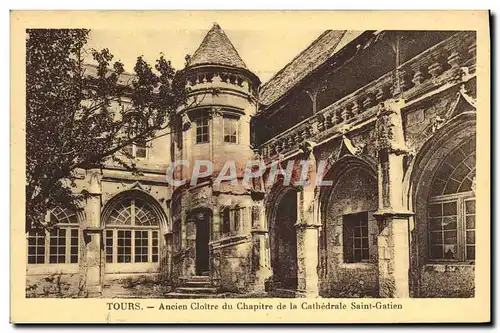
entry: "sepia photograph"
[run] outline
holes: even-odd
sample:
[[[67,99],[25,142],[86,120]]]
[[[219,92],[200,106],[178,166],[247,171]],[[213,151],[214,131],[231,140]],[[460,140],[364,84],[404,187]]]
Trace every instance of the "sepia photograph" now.
[[[101,312],[171,310],[221,310],[258,312],[273,311],[296,299],[296,311],[333,310],[383,312],[405,311],[403,302],[411,300],[477,300],[479,252],[489,256],[489,208],[476,202],[476,192],[489,193],[489,173],[480,173],[477,147],[489,147],[489,137],[478,140],[478,117],[486,117],[482,133],[489,133],[489,95],[479,108],[479,70],[489,76],[489,47],[478,61],[478,29],[488,25],[487,12],[468,12],[484,24],[475,28],[427,27],[379,29],[379,24],[330,28],[329,24],[293,28],[269,24],[259,29],[227,23],[227,13],[191,28],[170,20],[157,27],[132,28],[27,26],[19,30],[18,43],[23,49],[25,107],[10,111],[21,114],[25,123],[10,124],[22,128],[23,167],[19,177],[26,180],[13,204],[23,209],[10,225],[19,235],[10,247],[21,275],[14,276],[25,301],[99,300]],[[489,148],[483,152],[482,161],[489,161]],[[233,20],[244,13],[233,12]]]

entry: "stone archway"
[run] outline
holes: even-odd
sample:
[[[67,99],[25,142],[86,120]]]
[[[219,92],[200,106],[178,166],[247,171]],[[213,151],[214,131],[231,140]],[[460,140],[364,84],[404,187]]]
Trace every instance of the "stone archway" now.
[[[375,169],[361,158],[346,156],[335,163],[324,178],[332,181],[333,185],[322,189],[320,196],[322,230],[320,237],[320,293],[325,296],[332,297],[362,297],[367,296],[374,297],[378,296],[378,249],[377,244],[378,226],[373,214],[378,208],[378,185]]]
[[[412,294],[417,297],[474,297],[474,257],[475,241],[473,236],[475,232],[474,205],[469,207],[475,200],[472,182],[475,171],[475,124],[475,117],[471,115],[463,115],[458,122],[458,118],[444,126],[424,144],[410,166],[405,178],[408,208],[414,212],[410,244],[411,254],[410,285]],[[443,272],[439,268],[446,264],[447,270]]]
[[[290,188],[282,188],[277,194],[276,199],[273,203],[272,212],[269,218],[269,227],[270,249],[271,264],[273,275],[272,281],[273,289],[279,289],[296,290],[298,281],[297,276],[298,272],[297,253],[297,237],[295,225],[297,221],[297,191]]]

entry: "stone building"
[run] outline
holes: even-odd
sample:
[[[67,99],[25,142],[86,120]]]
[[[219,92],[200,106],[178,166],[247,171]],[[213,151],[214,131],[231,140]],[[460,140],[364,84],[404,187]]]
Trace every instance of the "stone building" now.
[[[81,172],[78,189],[93,194],[80,214],[55,209],[46,218],[58,221],[60,227],[47,235],[27,235],[27,293],[35,295],[64,295],[71,290],[78,295],[105,296],[120,280],[165,282],[177,289],[171,291],[151,290],[150,295],[177,297],[201,294],[268,292],[295,296],[324,297],[474,297],[475,225],[476,35],[467,31],[326,31],[265,84],[247,67],[225,33],[216,23],[191,58],[181,76],[190,89],[188,107],[180,109],[168,135],[159,137],[148,146],[130,146],[130,151],[136,156],[142,175],[137,177],[117,166]],[[287,184],[286,178],[279,174],[273,183],[272,165],[284,169],[290,160],[308,161],[313,167],[322,165],[321,174],[329,186]],[[267,166],[264,176],[249,185],[241,181],[248,160],[260,160]],[[187,182],[174,188],[165,177],[169,166],[181,159],[189,164],[174,169],[176,177]],[[213,161],[213,169],[191,183],[192,168],[200,161]],[[217,184],[213,179],[226,171],[226,161],[233,161],[238,178]],[[43,286],[46,281],[59,283],[57,288]]]

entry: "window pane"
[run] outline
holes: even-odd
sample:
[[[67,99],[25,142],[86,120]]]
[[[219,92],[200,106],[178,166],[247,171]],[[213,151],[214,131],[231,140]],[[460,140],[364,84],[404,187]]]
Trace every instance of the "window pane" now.
[[[443,204],[443,216],[447,216],[456,215],[457,213],[457,203],[455,202],[448,202]]]
[[[431,204],[430,206],[429,204],[428,211],[429,217],[438,217],[442,216],[442,205],[440,204]]]
[[[466,234],[466,243],[469,244],[475,244],[475,231],[467,231]]]
[[[442,223],[443,229],[452,229],[456,230],[457,228],[457,218],[454,216],[445,216],[447,217],[443,217]]]
[[[438,259],[443,258],[443,247],[441,246],[431,246],[430,249],[430,257],[433,258]]]
[[[469,260],[475,260],[475,246],[471,245],[473,246],[468,246],[466,247],[467,251],[466,259],[467,258]]]
[[[431,231],[436,230],[440,231],[442,228],[442,218],[440,217],[436,218],[430,218],[429,221],[429,228]]]
[[[145,146],[136,146],[136,153],[135,157],[140,158],[146,158],[147,156],[147,150]]]
[[[457,232],[455,231],[445,231],[444,234],[444,243],[447,244],[456,244],[457,242]]]
[[[447,259],[456,259],[456,245],[445,245],[444,248],[444,258]]]
[[[431,232],[430,235],[430,241],[431,245],[441,245],[443,241],[443,237],[442,232],[438,231],[436,232]]]
[[[469,214],[474,214],[475,212],[475,200],[469,200],[465,202],[466,208],[466,213]]]
[[[466,228],[469,229],[474,229],[475,227],[475,216],[473,215],[468,215],[470,216],[466,216]]]

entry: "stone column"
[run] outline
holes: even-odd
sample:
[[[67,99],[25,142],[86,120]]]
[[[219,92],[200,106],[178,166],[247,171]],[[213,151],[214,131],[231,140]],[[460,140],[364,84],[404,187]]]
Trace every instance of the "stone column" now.
[[[379,230],[378,243],[379,283],[379,293],[380,297],[401,298],[409,298],[409,263],[410,259],[409,244],[409,217],[413,215],[403,205],[403,179],[404,175],[403,158],[407,152],[401,118],[401,108],[405,105],[403,100],[392,100],[380,106],[376,127],[378,158],[379,208],[374,214],[378,221]]]
[[[172,258],[173,252],[173,232],[169,232],[164,234],[165,250],[164,254],[165,254],[164,262],[165,264],[165,268],[164,266],[165,272],[165,279],[170,280],[172,280],[173,274],[172,276],[173,268]]]
[[[87,200],[85,210],[86,208],[86,226],[83,231],[85,244],[85,256],[86,276],[86,287],[89,295],[100,295],[102,291],[101,279],[102,275],[102,253],[103,249],[102,242],[102,233],[103,229],[101,225],[101,175],[99,171],[93,172],[91,171],[90,176],[88,190],[90,196]]]
[[[253,271],[255,276],[252,291],[257,292],[261,292],[265,291],[265,283],[272,275],[272,271],[270,265],[270,259],[269,236],[266,220],[265,211],[262,202],[257,202],[252,208],[251,215],[252,227],[251,231],[252,237],[252,261]]]
[[[297,240],[298,282],[297,291],[299,296],[306,297],[319,297],[318,264],[318,252],[319,226],[311,224],[303,224],[301,223],[296,225],[297,231]]]
[[[297,262],[298,268],[297,277],[298,281],[297,290],[299,296],[308,297],[319,297],[318,269],[319,245],[319,233],[320,225],[317,220],[317,203],[315,199],[316,183],[316,161],[313,153],[314,143],[306,141],[301,145],[301,149],[306,158],[307,164],[302,166],[302,175],[308,174],[304,177],[301,176],[300,183],[301,189],[297,194],[297,221],[296,225],[297,235]]]

